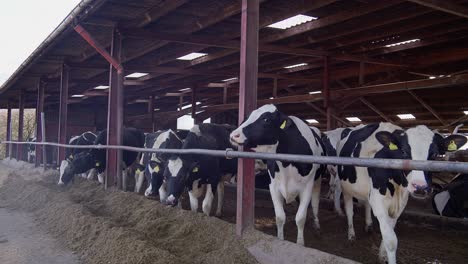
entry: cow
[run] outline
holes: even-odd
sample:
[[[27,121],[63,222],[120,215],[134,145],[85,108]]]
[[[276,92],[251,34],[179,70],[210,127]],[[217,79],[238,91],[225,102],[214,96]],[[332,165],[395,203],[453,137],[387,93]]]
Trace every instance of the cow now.
[[[90,149],[89,151],[78,153],[66,168],[58,184],[61,185],[65,185],[69,183],[75,174],[82,173],[94,168],[98,174],[98,179],[100,183],[104,183],[104,176],[106,165],[106,149]],[[143,148],[145,139],[145,136],[143,132],[134,128],[124,128],[122,132],[123,142],[124,146]],[[124,181],[122,186],[126,187],[126,183],[125,181],[128,168],[137,161],[138,153],[139,152],[123,150],[122,153],[122,167],[124,175],[121,177]],[[97,136],[94,145],[107,145],[107,130],[102,130]]]
[[[36,146],[37,145],[32,144],[28,144],[27,161],[31,163],[34,163],[36,158],[36,152],[35,154]],[[36,136],[31,138],[28,138],[27,142],[36,142],[37,140]]]
[[[66,148],[65,153],[65,159],[61,162],[60,167],[60,173],[59,184],[61,180],[64,172],[69,165],[73,160],[75,156],[79,153],[89,151],[89,149],[77,148]],[[87,131],[78,136],[74,136],[70,139],[68,144],[71,145],[79,146],[90,145],[94,144],[94,143],[96,139],[96,135],[93,133],[89,131]],[[89,171],[88,176],[90,179],[95,173],[93,170]],[[86,177],[86,172],[83,172],[81,176]]]
[[[142,153],[139,161],[136,165],[135,176],[135,192],[138,193],[140,192],[142,187],[145,180],[149,185],[150,179],[151,181],[151,176],[148,170],[147,166],[151,157],[152,153],[146,152]],[[157,136],[162,132],[158,131],[157,132],[149,133],[145,133],[145,139],[144,148],[151,148],[153,145],[157,137]]]
[[[432,200],[433,209],[436,214],[442,216],[464,218],[468,218],[468,174],[458,174],[455,178],[442,189],[433,195]]]
[[[341,185],[338,177],[337,176],[337,165],[327,165],[327,170],[330,176],[329,183],[330,189],[327,197],[334,199],[334,205],[335,211],[341,216],[345,216],[341,208],[340,202],[341,192]],[[324,135],[322,136],[322,140],[326,150],[327,156],[337,156],[336,149],[338,144],[342,138],[343,132],[348,128],[338,128],[333,130],[324,132]]]
[[[206,186],[206,194],[202,204],[202,210],[206,215],[210,215],[214,195],[217,193],[218,197],[216,216],[221,216],[224,196],[224,181],[233,177],[237,172],[237,161],[234,159],[229,159],[204,155],[172,155],[169,159],[166,167],[164,171],[164,177],[167,182],[168,190],[166,203],[173,206],[178,205],[178,199],[186,187],[189,194],[191,210],[198,211],[198,199],[202,194]],[[191,149],[195,148],[199,149],[222,150],[229,148],[233,148],[229,140],[229,133],[233,130],[233,126],[204,123],[193,126],[189,132],[182,145],[181,149]]]
[[[230,134],[230,140],[234,145],[249,148],[256,152],[262,152],[325,156],[325,149],[321,141],[320,132],[317,128],[311,128],[303,121],[296,117],[283,114],[271,103],[254,110],[240,126]],[[267,163],[271,182],[269,186],[275,212],[278,238],[284,239],[283,229],[286,218],[282,202],[290,203],[299,197],[300,201],[295,220],[298,229],[297,244],[304,245],[304,227],[307,216],[308,205],[312,202],[312,208],[315,228],[319,229],[318,211],[321,182],[321,177],[327,167],[324,165],[277,161],[272,161]]]
[[[164,178],[164,172],[168,162],[170,154],[158,153],[152,153],[147,165],[146,166],[150,176],[149,185],[145,192],[145,196],[148,197],[153,196],[158,189],[159,194],[159,198],[162,203],[166,202],[167,196],[167,184]],[[180,149],[182,146],[182,141],[175,132],[169,129],[160,133],[157,137],[152,146],[153,149]]]
[[[379,221],[382,238],[379,253],[380,259],[391,264],[396,263],[397,237],[394,230],[397,220],[406,206],[409,195],[416,198],[426,198],[430,190],[430,175],[426,172],[414,170],[407,171],[377,168],[370,168],[338,165],[338,177],[340,178],[348,224],[348,240],[355,240],[355,234],[353,224],[353,197],[367,203],[366,210],[366,230],[372,225],[371,210]],[[439,152],[439,148],[444,140],[425,126],[420,125],[404,131],[401,127],[388,123],[378,123],[363,126],[349,131],[338,145],[337,151],[338,157],[377,158],[426,160],[434,158]]]

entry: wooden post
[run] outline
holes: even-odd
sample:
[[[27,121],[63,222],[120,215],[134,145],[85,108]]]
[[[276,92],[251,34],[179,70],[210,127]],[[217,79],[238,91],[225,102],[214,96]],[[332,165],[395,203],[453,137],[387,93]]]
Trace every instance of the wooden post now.
[[[197,85],[193,85],[191,91],[191,116],[194,120],[194,124],[198,124],[198,122],[196,118],[196,113],[197,105],[196,107],[197,91]]]
[[[117,68],[110,64],[109,88],[108,105],[107,128],[107,145],[122,145],[123,119],[123,114],[124,98],[123,93],[124,83],[124,72],[122,67]],[[116,184],[118,187],[126,191],[126,179],[122,179],[121,160],[122,162],[122,150],[108,149],[107,154],[106,174],[105,183],[105,189]],[[121,59],[121,49],[122,45],[121,34],[115,28],[112,35],[111,50],[111,57],[119,63]]]
[[[63,63],[61,71],[60,94],[59,117],[58,139],[58,143],[63,144],[67,143],[67,126],[68,120],[67,122],[68,112],[68,100],[69,78],[69,67]],[[58,147],[57,165],[60,166],[61,161],[65,159],[65,148]]]
[[[277,98],[278,80],[279,79],[275,78],[273,80],[273,97],[276,98]]]
[[[155,132],[155,125],[154,114],[155,96],[153,95],[149,97],[148,110],[149,115],[150,114],[152,130],[150,131]]]
[[[7,103],[7,123],[6,130],[7,128],[6,135],[6,139],[7,141],[11,141],[12,128],[11,124],[12,118],[12,104],[9,100]],[[10,142],[7,146],[6,144],[6,157],[12,158],[12,145]]]
[[[18,141],[20,142],[24,140],[23,136],[24,128],[24,103],[25,99],[24,96],[25,96],[23,90],[20,91],[19,100],[19,105],[18,124]],[[23,160],[24,158],[24,152],[23,154],[24,145],[18,144],[17,145],[17,154],[16,156],[17,160]]]
[[[42,128],[41,113],[43,113],[44,101],[44,89],[45,83],[40,80],[39,80],[38,84],[38,88],[36,110],[36,142],[41,142],[43,137],[42,132]],[[45,148],[45,146],[36,145],[35,148],[35,165],[36,167],[40,166],[40,164],[43,158],[42,156],[43,152],[42,153],[42,148]]]
[[[332,130],[334,127],[333,122],[334,124],[333,113],[333,109],[331,105],[330,99],[329,82],[329,57],[325,55],[324,60],[323,81],[322,86],[323,86],[322,90],[324,98],[324,106],[326,110],[327,126],[327,130]]]
[[[225,83],[223,89],[223,104],[227,104],[228,93],[228,89],[229,85],[228,83]]]
[[[257,101],[258,47],[259,13],[259,0],[242,0],[241,33],[240,79],[239,96],[239,124],[243,122],[256,107]],[[238,159],[237,205],[236,224],[236,234],[241,237],[245,230],[254,226],[254,192],[255,188],[254,173],[254,159]]]

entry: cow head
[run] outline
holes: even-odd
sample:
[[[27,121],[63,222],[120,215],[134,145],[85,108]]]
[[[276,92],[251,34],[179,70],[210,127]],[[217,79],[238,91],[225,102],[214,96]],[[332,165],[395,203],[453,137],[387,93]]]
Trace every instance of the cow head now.
[[[154,196],[156,192],[157,192],[163,183],[164,181],[164,173],[165,165],[161,162],[159,162],[155,160],[150,160],[150,161],[147,166],[149,172],[150,178],[150,186],[145,192],[145,196],[150,197],[150,196]],[[165,201],[165,197],[160,197],[161,201]]]
[[[66,185],[72,180],[74,175],[79,173],[83,173],[93,168],[97,165],[92,155],[88,152],[77,153],[73,160],[63,160],[60,167],[60,176],[59,180],[58,185]]]
[[[175,156],[170,158],[164,172],[164,179],[166,180],[168,188],[168,197],[166,203],[173,206],[177,205],[179,199],[187,184],[190,177],[195,176],[199,173],[199,167],[198,163],[187,157],[179,157]]]
[[[425,126],[421,125],[406,130],[405,135],[406,152],[409,150],[410,158],[414,160],[430,160],[435,158],[440,152],[439,148],[440,144],[440,135],[436,134]],[[431,181],[432,181],[430,172],[415,170],[411,170],[407,175],[408,184],[407,189],[414,198],[426,198],[431,190]]]
[[[242,146],[253,149],[255,151],[269,150],[278,143],[280,135],[284,129],[286,129],[291,125],[292,121],[285,115],[278,111],[278,110],[275,106],[270,104],[271,105],[265,105],[253,111],[245,121],[235,130],[230,135],[230,140],[233,145],[238,146]]]

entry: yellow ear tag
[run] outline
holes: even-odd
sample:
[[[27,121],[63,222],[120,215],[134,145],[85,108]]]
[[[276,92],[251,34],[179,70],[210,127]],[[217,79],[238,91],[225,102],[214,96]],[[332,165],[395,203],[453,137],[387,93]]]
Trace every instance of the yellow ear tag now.
[[[284,121],[283,122],[280,126],[281,129],[284,129],[286,125],[286,120]]]
[[[192,172],[194,173],[198,172],[199,168],[198,170],[198,167],[194,167],[196,168],[193,168]]]
[[[98,163],[97,161],[95,165],[97,166],[95,167],[97,167],[101,166],[100,165],[99,161]]]
[[[139,168],[136,170],[137,175],[138,174],[141,172]]]
[[[160,170],[159,166],[158,165],[154,168],[154,172],[158,173]]]
[[[453,140],[451,140],[448,146],[448,151],[455,151],[457,150],[457,146]]]
[[[393,150],[398,150],[398,146],[395,144],[391,142],[390,141],[389,148],[390,150],[395,151]]]

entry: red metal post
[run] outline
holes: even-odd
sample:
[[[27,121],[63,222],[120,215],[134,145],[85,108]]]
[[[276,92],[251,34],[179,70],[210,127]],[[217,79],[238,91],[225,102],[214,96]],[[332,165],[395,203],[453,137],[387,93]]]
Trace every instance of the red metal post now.
[[[19,100],[19,106],[18,125],[18,141],[23,141],[24,123],[24,102],[25,100],[24,95],[24,91],[22,90],[20,91]],[[18,144],[17,145],[17,154],[16,156],[17,160],[21,160],[25,159],[23,153],[24,145]]]
[[[240,79],[239,98],[239,124],[256,108],[257,102],[258,46],[259,12],[259,0],[242,0],[241,35]],[[254,226],[254,192],[255,188],[254,167],[254,159],[239,159],[238,163],[237,204],[236,227],[236,232],[238,236],[242,236],[242,234],[245,230]]]
[[[7,123],[6,130],[7,128],[6,135],[6,139],[7,141],[11,141],[11,128],[12,112],[12,108],[11,110],[12,105],[10,101],[8,101],[7,106]],[[9,145],[6,145],[6,157],[10,157],[11,158],[12,153],[10,152],[11,148],[11,144],[7,144]]]
[[[38,85],[37,101],[36,110],[36,142],[41,142],[42,140],[42,135],[41,118],[41,114],[44,110],[43,111],[44,105],[44,93],[45,83],[41,80],[39,80]],[[42,159],[42,150],[43,146],[37,145],[35,147],[35,158],[36,156],[35,165],[36,167],[40,166]]]
[[[107,133],[107,145],[122,145],[123,115],[124,98],[123,93],[124,83],[124,72],[122,67],[114,67],[111,63],[110,67],[108,104]],[[122,152],[121,150],[108,149],[107,152],[106,177],[105,188],[117,184],[118,188],[123,188],[124,192],[127,189],[123,182],[121,170],[121,164],[120,164]],[[120,62],[121,56],[121,51],[122,43],[121,36],[117,29],[114,29],[112,37],[111,50],[111,55],[114,60]]]
[[[61,70],[60,92],[59,115],[58,138],[58,143],[65,144],[67,143],[67,128],[68,120],[67,122],[68,112],[68,98],[69,92],[68,94],[69,86],[69,67],[63,63]],[[57,165],[60,166],[61,161],[65,159],[65,148],[58,146]]]

